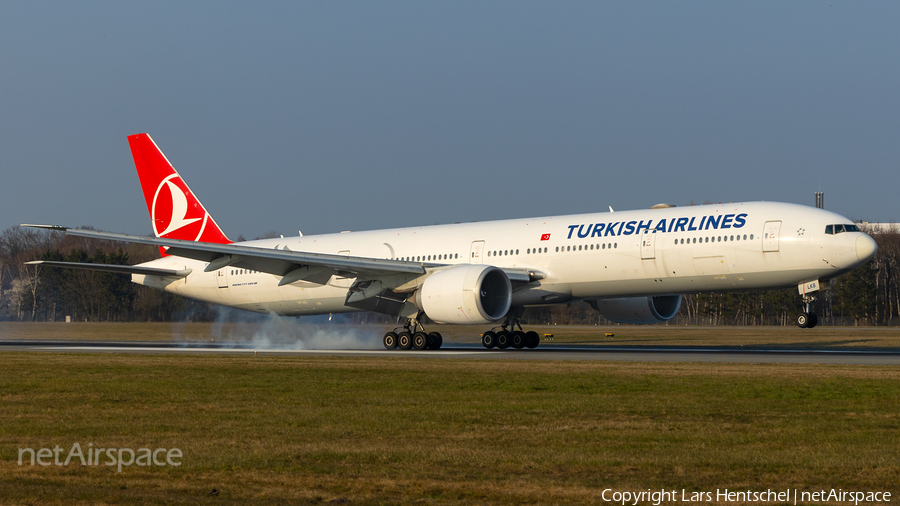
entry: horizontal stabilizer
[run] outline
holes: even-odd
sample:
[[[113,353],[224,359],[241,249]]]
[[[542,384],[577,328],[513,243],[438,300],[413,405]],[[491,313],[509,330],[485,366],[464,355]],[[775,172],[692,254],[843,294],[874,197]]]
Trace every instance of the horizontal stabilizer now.
[[[28,265],[43,265],[53,267],[69,268],[100,271],[124,274],[133,274],[172,277],[182,278],[187,276],[193,271],[189,269],[175,270],[136,266],[107,264],[85,263],[50,261],[34,261],[25,263]]]

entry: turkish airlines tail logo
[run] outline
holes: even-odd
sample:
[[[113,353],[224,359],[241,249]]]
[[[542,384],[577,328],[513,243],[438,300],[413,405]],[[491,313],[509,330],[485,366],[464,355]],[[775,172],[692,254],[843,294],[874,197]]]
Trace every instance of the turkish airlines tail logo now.
[[[146,134],[136,134],[128,137],[132,153],[150,215],[154,232],[157,237],[203,242],[227,244],[233,242],[228,239],[150,137]],[[165,255],[164,249],[160,251]]]

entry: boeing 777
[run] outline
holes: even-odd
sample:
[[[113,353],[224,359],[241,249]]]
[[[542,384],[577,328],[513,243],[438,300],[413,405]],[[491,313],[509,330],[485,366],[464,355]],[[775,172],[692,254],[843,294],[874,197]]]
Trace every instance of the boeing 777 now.
[[[421,321],[424,314],[439,324],[499,324],[481,336],[486,348],[537,347],[538,334],[524,331],[519,321],[526,306],[586,301],[609,320],[626,323],[654,323],[674,318],[680,307],[683,294],[775,289],[797,286],[806,307],[797,320],[799,327],[815,327],[817,320],[809,305],[826,281],[856,268],[873,258],[877,243],[845,217],[829,211],[788,203],[752,202],[680,207],[663,205],[644,210],[532,218],[255,240],[237,243],[231,242],[147,133],[128,137],[155,235],[148,237],[39,225],[75,236],[160,246],[161,258],[134,266],[35,261],[46,265],[129,273],[135,283],[213,303],[263,313],[296,316],[372,310],[397,317],[405,325],[384,335],[383,344],[387,349],[438,349],[443,342],[438,332],[426,333]]]

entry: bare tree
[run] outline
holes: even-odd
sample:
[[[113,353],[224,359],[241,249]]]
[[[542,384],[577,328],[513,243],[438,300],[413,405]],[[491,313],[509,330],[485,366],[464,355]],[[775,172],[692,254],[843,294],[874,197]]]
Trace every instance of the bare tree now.
[[[22,301],[26,290],[24,281],[21,279],[14,279],[11,284],[11,287],[8,293],[10,308],[15,310],[15,321],[21,321],[22,315]]]
[[[31,309],[31,317],[30,321],[34,321],[36,309],[37,309],[37,294],[40,283],[40,277],[41,265],[33,265],[23,264],[20,268],[20,279],[23,283],[26,291],[31,295],[32,302]]]

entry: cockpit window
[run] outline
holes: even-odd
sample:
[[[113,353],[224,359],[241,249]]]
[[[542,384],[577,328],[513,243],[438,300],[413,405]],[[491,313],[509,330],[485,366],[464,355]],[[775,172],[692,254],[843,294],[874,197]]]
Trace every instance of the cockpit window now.
[[[825,229],[825,233],[829,235],[838,234],[844,232],[859,232],[858,226],[853,224],[836,224],[832,225],[827,225]]]

